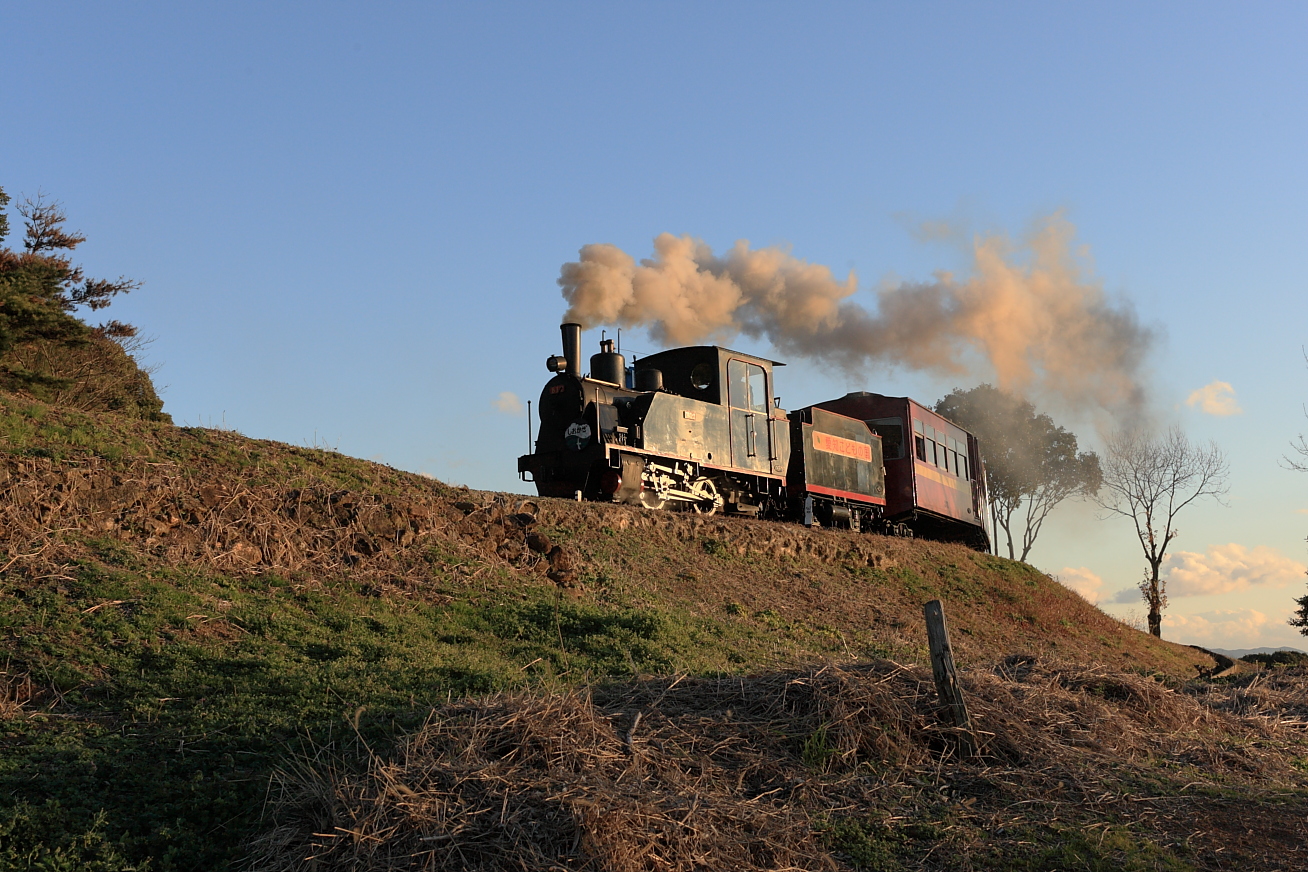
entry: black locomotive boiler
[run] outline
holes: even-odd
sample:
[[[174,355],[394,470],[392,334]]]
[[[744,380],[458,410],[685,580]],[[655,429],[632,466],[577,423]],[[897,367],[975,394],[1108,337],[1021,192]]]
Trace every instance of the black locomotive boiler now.
[[[975,544],[986,542],[983,475],[973,474],[972,505],[922,507],[921,513],[902,506],[903,481],[887,481],[883,438],[868,421],[822,403],[787,412],[779,408],[773,382],[774,368],[783,364],[714,345],[675,348],[643,358],[631,370],[609,340],[591,357],[589,375],[581,374],[580,325],[563,324],[563,355],[549,358],[546,365],[555,375],[546,383],[539,401],[540,428],[533,453],[518,458],[519,474],[535,483],[539,495],[619,502],[651,508],[678,507],[703,514],[718,512],[793,520],[863,530],[905,533],[916,530]],[[969,457],[974,474],[982,470],[978,453]],[[893,516],[887,513],[888,493],[897,499]],[[907,490],[915,491],[915,479],[909,475]]]

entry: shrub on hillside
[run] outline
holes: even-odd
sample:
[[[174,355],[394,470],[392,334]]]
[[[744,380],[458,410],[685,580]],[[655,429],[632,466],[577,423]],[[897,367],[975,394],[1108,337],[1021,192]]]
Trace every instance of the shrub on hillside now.
[[[113,297],[139,287],[139,283],[123,277],[114,281],[87,278],[68,255],[86,237],[64,230],[65,217],[58,204],[45,202],[39,196],[17,207],[27,226],[22,252],[0,245],[0,390],[26,394],[37,399],[90,411],[110,411],[152,420],[167,420],[147,370],[142,369],[130,353],[141,345],[135,327],[115,320],[93,327],[77,316],[78,309],[98,310],[107,306]],[[0,188],[0,244],[10,229],[4,210],[10,199]]]
[[[1256,653],[1246,655],[1240,658],[1242,661],[1261,664],[1265,666],[1308,666],[1308,654],[1296,651],[1285,650],[1266,653]]]

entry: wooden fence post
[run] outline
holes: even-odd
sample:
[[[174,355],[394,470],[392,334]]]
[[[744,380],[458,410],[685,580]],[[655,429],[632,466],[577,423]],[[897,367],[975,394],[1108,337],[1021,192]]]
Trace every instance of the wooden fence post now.
[[[977,745],[959,683],[949,640],[942,602],[937,599],[926,603],[924,609],[933,675],[940,701],[949,708],[954,727],[958,728],[963,749],[970,756],[977,754]]]

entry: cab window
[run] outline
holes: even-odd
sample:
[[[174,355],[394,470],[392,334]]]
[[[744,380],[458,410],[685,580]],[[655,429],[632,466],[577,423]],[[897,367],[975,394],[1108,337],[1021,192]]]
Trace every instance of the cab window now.
[[[867,422],[870,429],[882,438],[883,445],[884,459],[888,460],[901,459],[904,455],[904,438],[902,418],[896,417],[892,418],[875,419]]]
[[[750,402],[749,408],[754,412],[767,413],[768,395],[766,380],[766,373],[762,366],[751,364],[746,364],[748,374]]]
[[[767,413],[768,397],[766,379],[766,372],[763,367],[738,360],[731,360],[728,364],[728,401],[730,406],[740,409],[748,409],[756,412]]]
[[[716,376],[716,368],[712,363],[702,362],[695,365],[690,374],[691,387],[698,391],[706,391],[713,386]]]

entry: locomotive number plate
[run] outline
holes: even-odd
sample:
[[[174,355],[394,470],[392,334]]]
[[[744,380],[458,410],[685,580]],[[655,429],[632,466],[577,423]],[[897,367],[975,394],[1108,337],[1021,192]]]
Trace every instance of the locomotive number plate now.
[[[872,459],[871,445],[821,432],[813,431],[813,445],[816,450],[848,457],[868,462]]]

